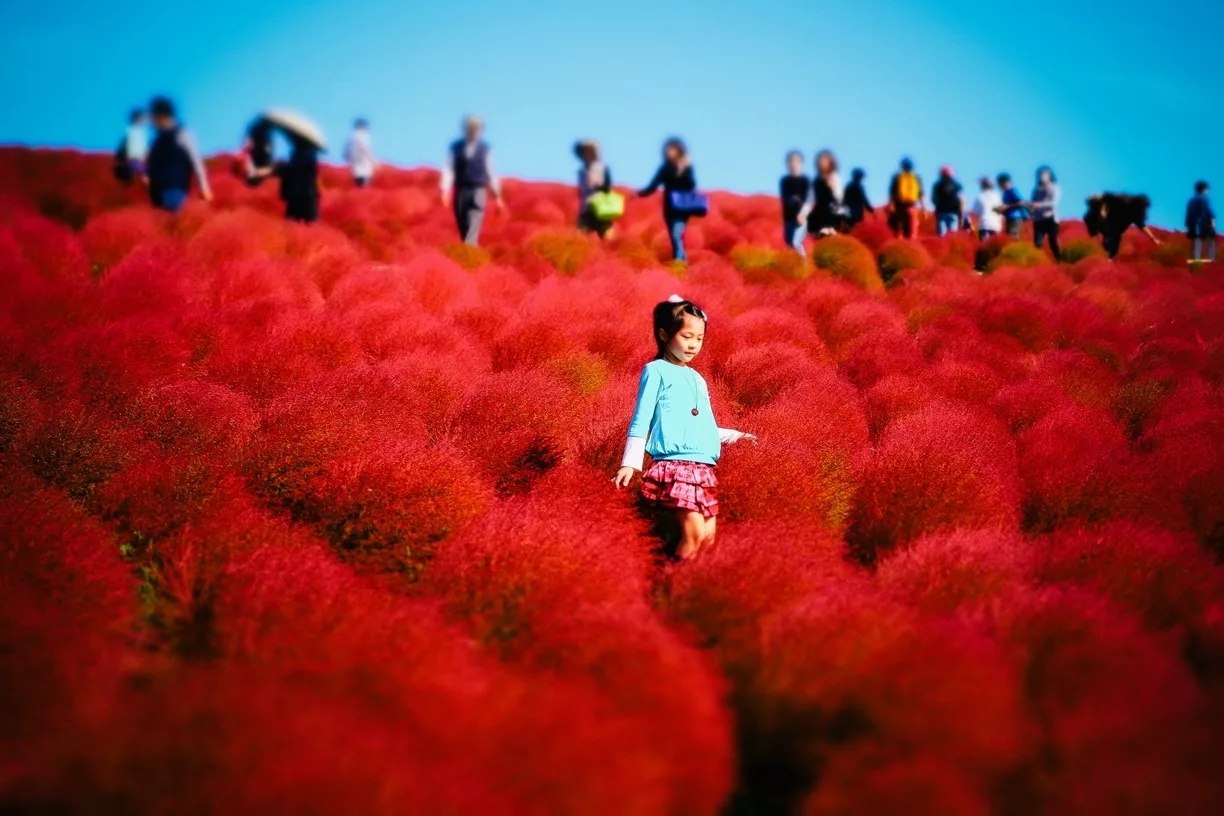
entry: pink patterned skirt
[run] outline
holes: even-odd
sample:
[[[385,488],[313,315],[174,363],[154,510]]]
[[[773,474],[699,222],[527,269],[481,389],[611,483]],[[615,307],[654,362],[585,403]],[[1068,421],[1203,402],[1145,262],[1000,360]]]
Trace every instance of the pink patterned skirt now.
[[[642,495],[648,501],[668,508],[681,508],[698,512],[708,518],[718,516],[717,482],[714,467],[706,464],[682,460],[660,460],[655,462],[643,473]]]

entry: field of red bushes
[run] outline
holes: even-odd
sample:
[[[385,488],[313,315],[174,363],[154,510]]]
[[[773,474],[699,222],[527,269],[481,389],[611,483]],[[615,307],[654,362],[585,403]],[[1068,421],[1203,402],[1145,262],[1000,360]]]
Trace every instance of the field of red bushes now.
[[[898,244],[877,221],[817,244],[809,262],[781,248],[776,200],[714,193],[712,216],[691,224],[688,267],[670,266],[657,200],[636,202],[606,245],[573,230],[576,196],[568,186],[507,181],[510,215],[490,216],[481,250],[458,245],[432,171],[383,169],[370,190],[351,190],[342,171],[326,170],[320,225],[285,224],[272,184],[252,191],[213,161],[216,200],[168,217],[110,180],[108,156],[0,150],[0,806],[27,813],[832,814],[1212,814],[1224,805],[1224,265],[1186,266],[1184,238],[1129,236],[1116,263],[1068,222],[1063,266],[1026,244],[930,238]],[[701,358],[720,423],[761,437],[723,451],[720,539],[693,563],[667,564],[632,493],[611,488],[640,369],[651,353],[649,307],[678,291],[712,315]],[[990,272],[972,271],[981,250]]]

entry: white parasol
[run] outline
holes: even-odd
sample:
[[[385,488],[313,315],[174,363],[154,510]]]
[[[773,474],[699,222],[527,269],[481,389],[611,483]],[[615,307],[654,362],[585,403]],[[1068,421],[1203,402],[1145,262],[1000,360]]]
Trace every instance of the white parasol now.
[[[315,145],[321,150],[326,150],[326,140],[320,127],[308,117],[294,111],[285,109],[271,109],[263,113],[263,118],[274,125]]]

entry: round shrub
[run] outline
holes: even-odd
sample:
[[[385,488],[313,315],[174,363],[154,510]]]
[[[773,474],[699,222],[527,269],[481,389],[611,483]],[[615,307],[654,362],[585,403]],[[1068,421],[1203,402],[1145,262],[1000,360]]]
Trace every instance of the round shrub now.
[[[867,291],[880,291],[883,287],[883,281],[877,268],[875,259],[870,250],[861,242],[849,236],[836,235],[823,238],[815,243],[812,253],[812,258],[816,268],[824,271],[831,276],[851,283]]]

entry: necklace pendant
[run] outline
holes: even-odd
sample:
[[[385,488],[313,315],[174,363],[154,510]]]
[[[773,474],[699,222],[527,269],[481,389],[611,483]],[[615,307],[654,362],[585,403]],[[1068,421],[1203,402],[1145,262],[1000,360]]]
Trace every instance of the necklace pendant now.
[[[694,407],[691,411],[692,416],[698,416],[699,412],[698,408]]]

